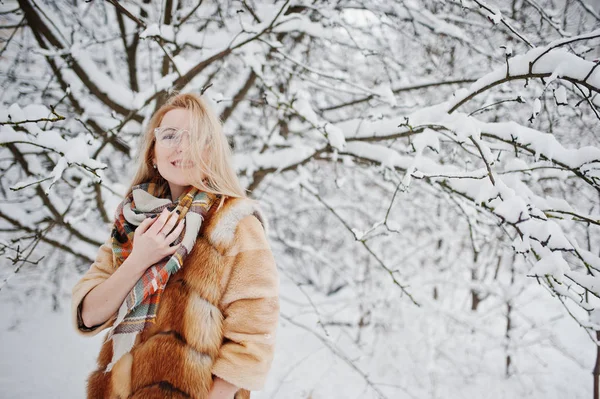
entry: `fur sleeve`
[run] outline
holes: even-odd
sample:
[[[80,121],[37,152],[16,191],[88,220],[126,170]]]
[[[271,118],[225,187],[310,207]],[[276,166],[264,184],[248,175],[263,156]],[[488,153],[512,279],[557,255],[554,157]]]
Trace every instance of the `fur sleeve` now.
[[[110,277],[114,271],[113,266],[113,255],[112,250],[111,237],[109,237],[105,243],[99,248],[96,258],[89,269],[75,285],[72,290],[71,315],[72,323],[75,329],[80,335],[87,336],[93,336],[105,329],[111,327],[116,319],[116,313],[103,323],[92,327],[88,327],[84,325],[81,317],[81,309],[84,297],[95,287]]]
[[[233,244],[227,254],[232,265],[228,282],[221,302],[224,318],[224,339],[217,358],[213,366],[212,373],[238,387],[247,390],[259,390],[263,388],[274,354],[275,338],[279,315],[279,278],[274,258],[261,223],[255,215],[248,215],[241,220],[237,226]]]

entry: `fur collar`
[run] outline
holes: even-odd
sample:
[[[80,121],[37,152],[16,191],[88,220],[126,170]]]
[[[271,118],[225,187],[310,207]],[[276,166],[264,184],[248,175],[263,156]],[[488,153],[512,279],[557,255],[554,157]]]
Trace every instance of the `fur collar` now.
[[[259,204],[258,201],[248,198],[227,197],[220,209],[210,211],[203,224],[203,234],[213,246],[222,252],[233,244],[235,232],[239,222],[246,216],[253,215],[260,221],[266,234],[268,234],[268,223],[266,217]]]

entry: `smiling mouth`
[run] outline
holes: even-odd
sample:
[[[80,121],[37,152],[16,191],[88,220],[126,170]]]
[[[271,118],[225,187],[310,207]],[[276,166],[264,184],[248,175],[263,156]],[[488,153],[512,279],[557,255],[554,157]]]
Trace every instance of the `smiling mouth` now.
[[[191,162],[187,162],[183,163],[183,161],[179,160],[175,161],[172,161],[171,164],[175,167],[182,168],[189,168],[193,166],[193,163]]]

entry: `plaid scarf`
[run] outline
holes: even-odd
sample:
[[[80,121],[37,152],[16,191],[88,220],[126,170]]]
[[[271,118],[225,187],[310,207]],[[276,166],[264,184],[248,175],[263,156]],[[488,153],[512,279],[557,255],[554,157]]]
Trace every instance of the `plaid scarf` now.
[[[200,191],[192,185],[174,203],[168,198],[157,197],[160,187],[155,183],[143,183],[133,187],[132,191],[119,205],[115,213],[115,221],[112,233],[112,239],[115,267],[119,267],[132,252],[134,233],[138,225],[149,216],[158,215],[166,208],[170,211],[176,209],[180,210],[179,219],[185,218],[185,228],[172,245],[183,244],[168,258],[166,257],[149,267],[137,282],[125,299],[118,312],[117,317],[106,339],[113,339],[113,357],[106,370],[110,371],[120,357],[131,350],[137,336],[147,325],[155,323],[156,315],[162,293],[170,276],[181,268],[184,260],[193,247],[203,221],[208,211],[218,196]],[[176,213],[171,217],[176,217]]]

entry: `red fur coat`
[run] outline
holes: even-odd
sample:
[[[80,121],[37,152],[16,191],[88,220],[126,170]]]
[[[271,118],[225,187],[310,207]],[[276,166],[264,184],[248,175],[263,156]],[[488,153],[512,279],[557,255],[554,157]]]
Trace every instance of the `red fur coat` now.
[[[106,341],[106,335],[98,357],[98,369],[89,376],[87,383],[87,396],[94,399],[139,398],[183,398],[204,399],[211,388],[215,375],[239,387],[235,399],[250,398],[250,390],[260,390],[263,386],[273,358],[279,311],[279,278],[274,259],[266,235],[266,221],[255,200],[228,197],[219,210],[212,209],[204,221],[193,249],[185,260],[182,269],[171,277],[162,296],[155,323],[139,334],[131,351],[123,356],[108,373],[104,371],[112,356],[112,341]],[[103,324],[88,329],[81,321],[81,306],[84,296],[114,272],[109,238],[100,248],[95,261],[87,272],[74,287],[72,293],[72,318],[75,329],[82,335],[94,335],[111,326],[116,318],[116,313]]]

